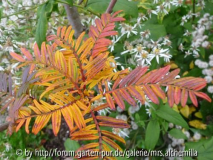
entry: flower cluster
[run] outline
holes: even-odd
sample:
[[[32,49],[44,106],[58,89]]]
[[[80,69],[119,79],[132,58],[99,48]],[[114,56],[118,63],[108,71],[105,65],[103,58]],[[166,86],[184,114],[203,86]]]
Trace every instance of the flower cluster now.
[[[206,77],[204,77],[209,85],[207,89],[208,92],[212,94],[213,92],[213,84],[212,86],[213,82],[213,55],[210,55],[209,58],[209,62],[201,61],[203,60],[198,59],[195,61],[195,65],[202,69],[202,74]]]
[[[181,132],[185,135],[185,139],[181,138],[175,138],[169,134],[168,133],[168,138],[169,138],[171,143],[169,145],[168,143],[167,151],[177,150],[180,151],[184,151],[185,149],[185,142],[189,141],[187,142],[199,141],[202,137],[200,133],[196,132],[193,133],[193,136],[191,136],[191,133],[187,130],[184,129],[180,126],[172,124],[174,123],[169,123],[169,128],[172,129],[176,129],[181,130]],[[169,158],[172,160],[175,159],[180,159],[178,158],[182,159],[183,158],[174,157]]]
[[[184,36],[193,38],[192,39],[190,48],[186,48],[185,55],[185,57],[191,54],[196,58],[200,57],[200,48],[202,48],[206,49],[210,48],[211,42],[208,40],[210,32],[213,22],[212,23],[213,17],[209,13],[205,13],[198,21],[196,26],[193,26],[194,30],[190,33],[187,29],[186,32],[185,31]],[[185,17],[189,18],[187,19],[192,18],[193,14],[190,14]],[[194,15],[198,15],[200,14],[196,14]]]

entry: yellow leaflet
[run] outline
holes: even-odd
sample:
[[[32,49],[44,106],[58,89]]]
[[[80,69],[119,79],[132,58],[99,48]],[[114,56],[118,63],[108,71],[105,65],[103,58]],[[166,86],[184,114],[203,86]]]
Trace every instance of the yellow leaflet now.
[[[179,113],[178,107],[175,103],[172,108],[173,110]]]
[[[191,120],[193,121],[189,121],[189,125],[194,127],[195,128],[202,129],[206,129],[207,125],[203,123],[199,120]]]
[[[201,118],[201,120],[203,116],[202,116],[201,112],[196,112],[195,115],[197,118]]]
[[[188,105],[186,105],[186,106],[181,108],[180,111],[183,116],[187,118],[189,117],[190,113]]]
[[[192,60],[189,66],[191,70],[192,69],[194,68],[194,62]]]

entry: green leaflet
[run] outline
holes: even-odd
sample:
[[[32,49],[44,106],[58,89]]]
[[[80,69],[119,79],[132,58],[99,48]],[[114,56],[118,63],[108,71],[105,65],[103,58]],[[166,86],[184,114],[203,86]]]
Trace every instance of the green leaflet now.
[[[161,117],[161,118],[166,120],[177,125],[179,125],[187,129],[189,129],[189,126],[188,125],[181,115],[175,111],[171,108],[170,108],[168,104],[164,104],[166,105],[161,105],[156,111],[157,116]]]
[[[65,142],[64,143],[65,149],[68,151],[76,151],[79,147],[80,149],[80,147],[79,143],[75,141],[68,138],[68,140],[67,138]]]
[[[191,142],[185,143],[186,149],[184,150],[195,149],[193,150],[197,151],[197,157],[198,155],[197,159],[200,160],[208,160],[212,159],[213,155],[213,137],[211,137],[211,138],[203,140],[201,140],[197,142]]]
[[[46,39],[46,34],[48,22],[48,18],[52,11],[53,10],[54,0],[51,0],[49,1],[41,6],[42,7],[38,8],[37,14],[38,18],[36,30],[36,34],[35,38],[38,45],[40,47],[43,41],[44,42]]]
[[[156,120],[151,120],[148,124],[145,137],[145,143],[146,149],[150,149],[150,150],[154,149],[158,141],[160,134],[160,126],[158,121]]]
[[[177,139],[187,139],[186,135],[180,130],[175,128],[174,128],[170,130],[169,133],[171,136]]]

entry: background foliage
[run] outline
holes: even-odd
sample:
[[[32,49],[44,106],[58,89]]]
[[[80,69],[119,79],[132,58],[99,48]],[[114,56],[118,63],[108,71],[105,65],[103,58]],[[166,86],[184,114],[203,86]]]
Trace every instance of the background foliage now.
[[[165,0],[144,0],[136,1],[118,0],[112,11],[123,10],[122,16],[127,20],[121,23],[116,24],[116,29],[119,33],[118,36],[111,37],[113,42],[109,49],[117,59],[117,66],[120,71],[124,68],[134,69],[138,65],[149,65],[149,69],[153,70],[164,66],[170,64],[172,69],[181,68],[180,77],[188,76],[201,77],[205,78],[208,83],[207,87],[203,91],[212,98],[213,88],[212,82],[213,68],[212,42],[213,44],[212,27],[213,14],[212,11],[213,4],[212,0],[186,0],[182,1],[174,0],[169,1]],[[126,109],[123,111],[118,108],[117,112],[106,110],[99,114],[106,114],[112,117],[126,121],[131,124],[131,128],[120,130],[113,130],[115,133],[124,138],[127,142],[126,146],[122,145],[123,149],[153,149],[166,151],[170,149],[185,150],[193,148],[198,151],[198,159],[210,159],[213,155],[213,143],[212,139],[213,127],[213,104],[200,99],[196,108],[189,99],[185,107],[174,105],[171,109],[168,105],[167,101],[161,101],[160,105],[156,105],[147,98],[145,105],[138,104],[135,108],[125,102]],[[2,0],[1,5],[0,56],[1,60],[0,65],[0,70],[6,73],[12,73],[12,78],[15,82],[15,86],[21,86],[21,70],[16,69],[17,63],[12,62],[9,52],[20,52],[19,48],[24,47],[32,51],[35,40],[40,47],[42,42],[46,40],[46,35],[55,34],[58,26],[64,26],[69,24],[63,4],[77,7],[79,12],[84,29],[88,34],[89,25],[94,24],[94,19],[105,12],[111,0],[86,0],[79,4],[79,1],[61,0],[56,0],[40,1],[36,0],[30,1],[21,0],[17,1],[10,1]],[[32,149],[34,148],[49,149],[58,145],[51,144],[58,144],[57,140],[60,141],[60,148],[69,150],[71,146],[82,145],[67,139],[66,128],[61,131],[62,137],[53,138],[50,129],[53,127],[49,124],[39,135],[27,135],[22,129],[10,137],[6,136],[4,132],[0,133],[0,149],[1,157],[11,159],[16,158],[15,150],[19,148],[27,148]],[[4,123],[7,113],[5,112],[1,119],[0,123]],[[95,102],[94,106],[102,104],[104,100]],[[17,146],[17,138],[20,142]],[[37,95],[41,94],[38,89]],[[133,156],[129,159],[136,159]],[[153,159],[161,159],[157,157]]]

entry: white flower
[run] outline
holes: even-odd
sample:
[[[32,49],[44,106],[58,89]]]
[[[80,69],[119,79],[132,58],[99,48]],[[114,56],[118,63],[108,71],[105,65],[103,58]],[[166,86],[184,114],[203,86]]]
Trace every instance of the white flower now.
[[[131,121],[131,126],[133,130],[137,130],[138,129],[138,125],[133,121]]]
[[[171,46],[171,41],[169,40],[169,36],[168,38],[167,36],[163,38],[163,43],[162,44],[167,46]]]
[[[166,53],[168,50],[169,49],[163,49],[155,47],[155,49],[154,47],[152,51],[150,55],[149,53],[149,55],[151,59],[152,60],[155,56],[156,58],[157,63],[159,63],[159,57],[167,57],[168,59],[168,55],[164,53]]]
[[[111,113],[110,110],[112,110],[108,107],[106,108],[98,111],[99,116],[100,115],[106,115],[107,113]]]
[[[190,36],[191,34],[187,29],[184,34],[184,36]]]
[[[19,18],[15,15],[11,16],[10,15],[10,19],[13,21],[15,21]]]
[[[209,62],[209,66],[213,67],[213,60],[210,60]]]
[[[151,114],[151,108],[146,108],[146,110],[145,108],[146,112],[149,116],[150,118]]]
[[[187,18],[188,17],[184,16],[182,18],[181,24],[179,25],[183,26],[185,22],[186,23],[187,22]]]
[[[164,15],[168,14],[168,12],[164,6],[162,5],[155,7],[157,8],[156,11],[158,13],[164,14]]]
[[[135,26],[131,26],[123,23],[119,25],[121,26],[119,27],[121,30],[121,32],[122,36],[126,34],[127,34],[127,37],[128,39],[131,34],[135,34],[136,36],[137,32],[136,29],[135,31],[136,25]]]
[[[196,59],[195,61],[195,65],[199,65],[201,63],[199,62],[203,62],[199,59]]]
[[[130,106],[128,110],[130,114],[134,114],[136,112],[133,106]]]
[[[182,129],[182,127],[178,125],[174,126],[178,129]]]
[[[201,134],[197,132],[195,132],[193,137],[195,141],[196,140],[197,141],[201,139]]]
[[[209,42],[208,41],[204,41],[202,44],[203,49],[204,48],[207,48],[209,46]]]
[[[183,131],[183,132],[189,140],[190,137],[190,133],[187,131]]]
[[[117,36],[113,36],[112,43],[109,47],[111,52],[114,51],[114,47],[116,43],[120,40],[121,37],[119,37],[116,35]]]
[[[205,79],[207,83],[211,83],[212,81],[212,77],[210,76],[205,76]]]
[[[167,52],[162,56],[161,54],[160,57],[163,57],[165,62],[170,62],[170,60],[172,57],[172,55]]]
[[[121,119],[125,121],[127,121],[127,116],[123,114],[122,115],[118,115],[117,114],[116,119]]]
[[[207,68],[208,67],[208,63],[206,62],[200,62],[198,65],[199,68]]]
[[[154,10],[149,9],[148,8],[147,13],[149,17],[150,19],[152,14],[153,14],[157,15],[158,13]]]
[[[185,51],[185,55],[184,58],[185,58],[191,54],[192,54],[189,50],[187,51]]]
[[[208,59],[213,60],[213,54],[208,57],[210,58]]]
[[[150,35],[150,30],[146,30],[141,32],[140,33],[141,37],[144,38],[148,39]]]
[[[207,89],[209,93],[213,93],[213,86],[208,86],[208,88]]]
[[[133,46],[129,44],[129,46],[128,44],[126,48],[128,49],[124,51],[122,53],[121,51],[121,55],[128,53],[131,53],[132,54],[136,52],[136,48],[133,48]]]
[[[140,22],[141,20],[146,21],[144,20],[148,20],[148,19],[143,13],[139,13],[139,15],[137,19],[137,22]]]
[[[128,135],[129,133],[127,131],[129,130],[125,130],[123,131],[119,128],[113,128],[112,131],[115,135],[116,134],[121,137],[125,138],[126,137],[130,137]],[[126,131],[127,132],[125,132],[125,131]]]
[[[171,3],[172,5],[177,6],[182,6],[183,0],[173,0]]]
[[[161,43],[160,45],[159,40],[155,41],[154,42],[151,38],[150,42],[151,40],[151,47],[149,48],[160,47],[161,47]]]
[[[164,1],[162,5],[169,9],[171,8],[171,0],[165,0],[165,3]]]
[[[124,110],[119,107],[117,107],[117,110],[118,112],[122,112]]]
[[[140,110],[140,106],[142,105],[137,104],[136,106],[132,106],[135,108],[135,111],[139,111]]]
[[[209,76],[213,76],[213,70],[209,69],[203,69],[202,72],[202,74]]]
[[[182,42],[179,46],[179,50],[183,51],[184,49],[183,44],[182,46]]]
[[[189,49],[192,50],[194,56],[199,56],[198,50],[199,52],[199,50],[196,46],[192,45],[192,48]]]
[[[6,147],[5,150],[7,152],[12,148],[10,144],[8,143],[4,143],[5,147]]]
[[[146,48],[144,47],[140,44],[139,43],[136,47],[136,49],[135,54],[138,55],[142,52],[146,50],[143,50]]]
[[[143,66],[146,65],[151,65],[150,61],[151,62],[150,54],[146,51],[144,49],[141,53],[136,55],[135,57],[139,65]]]
[[[169,128],[173,128],[174,126],[174,124],[173,123],[169,123]]]
[[[205,1],[203,0],[198,0],[198,2],[196,6],[201,7],[203,9],[205,6]]]

